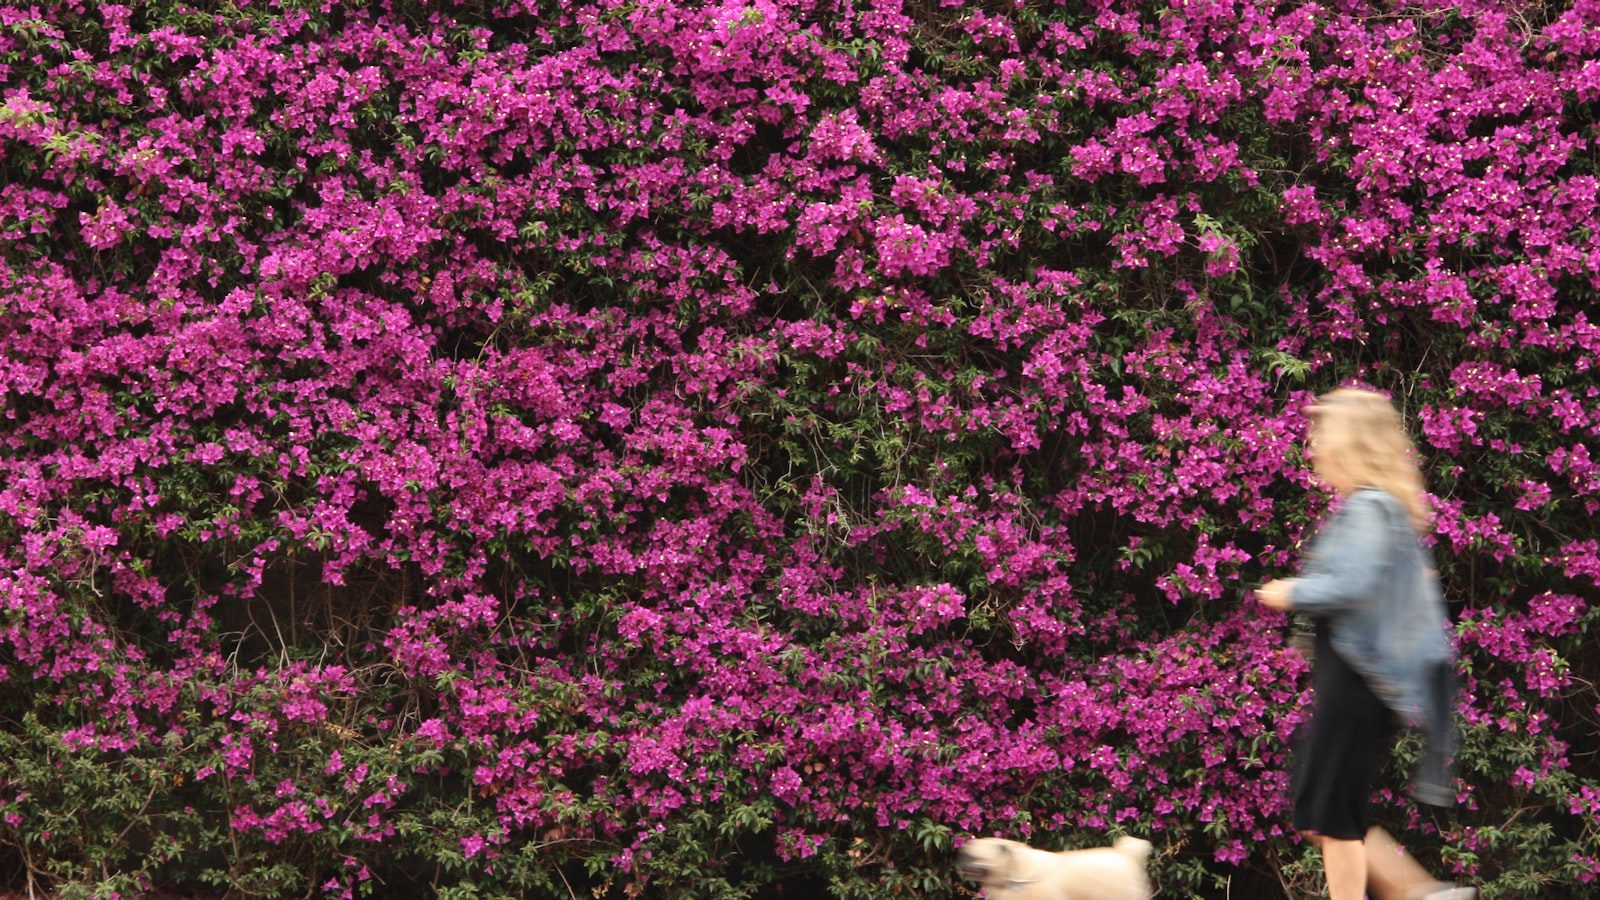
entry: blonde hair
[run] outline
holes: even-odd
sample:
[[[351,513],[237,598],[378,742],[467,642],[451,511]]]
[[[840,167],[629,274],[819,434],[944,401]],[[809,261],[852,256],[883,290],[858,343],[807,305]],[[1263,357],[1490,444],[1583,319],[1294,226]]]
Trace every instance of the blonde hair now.
[[[1423,496],[1424,482],[1416,461],[1416,450],[1406,431],[1400,416],[1390,401],[1381,394],[1363,389],[1341,388],[1325,394],[1305,410],[1311,418],[1312,465],[1326,480],[1329,472],[1335,473],[1352,488],[1371,487],[1386,491],[1404,506],[1415,530],[1422,532],[1429,528],[1429,509]]]

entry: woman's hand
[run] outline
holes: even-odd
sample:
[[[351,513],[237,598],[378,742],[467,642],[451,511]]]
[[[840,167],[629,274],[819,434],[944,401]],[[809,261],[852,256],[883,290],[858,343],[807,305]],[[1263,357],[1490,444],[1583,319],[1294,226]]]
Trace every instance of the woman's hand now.
[[[1258,601],[1269,608],[1287,612],[1293,608],[1292,599],[1293,582],[1283,579],[1275,579],[1255,589],[1254,593]]]

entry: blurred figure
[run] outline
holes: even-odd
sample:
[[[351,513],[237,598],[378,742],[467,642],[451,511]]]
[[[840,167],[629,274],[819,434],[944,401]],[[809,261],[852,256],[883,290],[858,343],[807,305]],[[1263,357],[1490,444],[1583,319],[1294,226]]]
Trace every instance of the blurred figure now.
[[[1370,826],[1370,797],[1385,754],[1400,725],[1420,729],[1426,738],[1424,755],[1409,788],[1416,800],[1440,806],[1454,803],[1449,757],[1454,748],[1454,655],[1447,618],[1431,557],[1418,535],[1428,528],[1428,514],[1413,446],[1393,405],[1383,396],[1366,390],[1340,389],[1326,394],[1306,410],[1311,421],[1307,449],[1315,474],[1341,498],[1302,558],[1299,577],[1273,580],[1255,591],[1258,601],[1273,609],[1304,613],[1316,622],[1312,668],[1315,700],[1311,717],[1299,743],[1292,786],[1294,826],[1321,850],[1331,900],[1361,900],[1369,884],[1381,900],[1472,900],[1476,891],[1433,879],[1382,830]]]

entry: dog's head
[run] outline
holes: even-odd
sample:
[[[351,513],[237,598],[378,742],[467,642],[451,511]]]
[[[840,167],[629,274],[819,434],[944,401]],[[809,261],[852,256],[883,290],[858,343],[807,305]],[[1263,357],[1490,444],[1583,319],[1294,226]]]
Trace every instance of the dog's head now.
[[[1014,868],[1016,848],[1021,846],[1012,841],[995,838],[981,838],[967,842],[957,852],[956,864],[958,873],[965,879],[986,885],[999,881]]]

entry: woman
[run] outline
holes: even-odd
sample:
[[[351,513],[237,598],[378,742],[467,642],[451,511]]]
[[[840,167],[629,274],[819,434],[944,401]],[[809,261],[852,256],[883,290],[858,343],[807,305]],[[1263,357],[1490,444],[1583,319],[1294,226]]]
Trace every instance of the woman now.
[[[1308,407],[1311,424],[1307,449],[1316,475],[1341,498],[1303,558],[1300,577],[1270,581],[1255,592],[1258,600],[1272,609],[1303,612],[1317,621],[1313,667],[1315,707],[1300,746],[1293,784],[1293,825],[1321,849],[1331,900],[1361,900],[1369,882],[1381,900],[1471,900],[1476,891],[1433,880],[1380,829],[1370,827],[1370,796],[1384,756],[1399,724],[1422,729],[1427,748],[1410,790],[1418,800],[1439,806],[1454,802],[1447,755],[1453,750],[1453,656],[1445,610],[1429,555],[1417,536],[1429,527],[1422,478],[1400,418],[1386,397],[1366,390],[1338,389]]]

